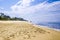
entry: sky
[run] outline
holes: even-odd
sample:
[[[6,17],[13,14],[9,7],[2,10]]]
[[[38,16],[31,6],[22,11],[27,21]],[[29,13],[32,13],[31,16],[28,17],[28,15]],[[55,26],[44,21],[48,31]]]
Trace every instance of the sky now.
[[[18,17],[21,17],[30,21],[35,22],[33,23],[44,22],[60,22],[60,0],[0,0],[0,12],[3,12],[7,15],[11,15],[9,16],[16,17],[14,16]]]
[[[6,10],[10,10],[10,7],[20,1],[22,0],[0,0],[0,8],[4,8]],[[34,5],[36,5],[45,1],[48,1],[50,3],[57,1],[60,1],[60,0],[35,0],[31,2],[32,7]]]

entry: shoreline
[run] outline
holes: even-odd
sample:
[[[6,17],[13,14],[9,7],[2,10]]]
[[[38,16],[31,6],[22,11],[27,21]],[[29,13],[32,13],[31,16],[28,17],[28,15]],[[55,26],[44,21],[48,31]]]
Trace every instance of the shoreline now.
[[[38,28],[42,27],[43,28],[49,29],[57,31],[60,31],[60,29],[51,28],[47,26],[39,25],[34,24],[30,22],[27,23],[32,24],[34,25],[32,26],[37,26]],[[2,23],[16,23],[23,22],[27,22],[25,21],[0,21]]]
[[[34,25],[39,27],[38,28],[42,27],[43,28],[54,30],[56,31],[60,31],[60,29],[53,28],[46,26],[40,25]]]

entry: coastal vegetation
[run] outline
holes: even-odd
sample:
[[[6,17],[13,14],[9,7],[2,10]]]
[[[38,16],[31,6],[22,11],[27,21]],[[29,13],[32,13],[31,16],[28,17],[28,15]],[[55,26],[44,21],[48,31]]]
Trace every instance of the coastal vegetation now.
[[[5,13],[0,13],[0,20],[13,20],[18,21],[16,20],[21,21],[28,21],[20,17],[19,18],[17,17],[11,17],[7,15],[3,14]]]

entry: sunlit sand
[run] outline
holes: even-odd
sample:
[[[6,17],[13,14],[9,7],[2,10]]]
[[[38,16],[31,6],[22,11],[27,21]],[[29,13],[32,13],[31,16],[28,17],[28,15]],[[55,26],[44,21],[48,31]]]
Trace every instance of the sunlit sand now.
[[[0,40],[60,40],[60,31],[52,30],[53,29],[46,28],[32,24],[28,22],[22,21],[0,21]]]

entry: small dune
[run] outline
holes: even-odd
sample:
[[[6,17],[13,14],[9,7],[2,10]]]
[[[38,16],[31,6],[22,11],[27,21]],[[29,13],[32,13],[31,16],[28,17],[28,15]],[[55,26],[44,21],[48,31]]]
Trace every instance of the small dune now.
[[[60,31],[58,31],[46,28],[38,26],[28,22],[22,21],[0,21],[0,40],[60,40]]]

